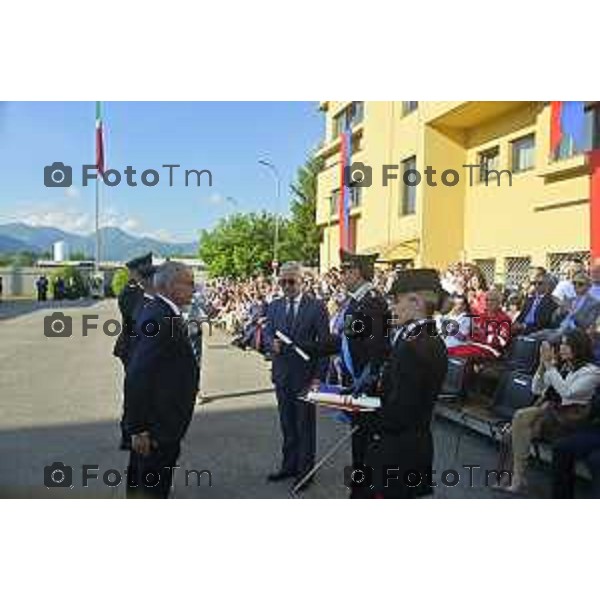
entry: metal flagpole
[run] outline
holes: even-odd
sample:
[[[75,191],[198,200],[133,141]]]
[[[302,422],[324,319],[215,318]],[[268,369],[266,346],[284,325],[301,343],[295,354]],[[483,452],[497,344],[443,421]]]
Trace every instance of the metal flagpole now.
[[[95,273],[99,274],[100,254],[100,240],[99,217],[99,207],[100,185],[100,175],[101,174],[97,173],[95,191]]]

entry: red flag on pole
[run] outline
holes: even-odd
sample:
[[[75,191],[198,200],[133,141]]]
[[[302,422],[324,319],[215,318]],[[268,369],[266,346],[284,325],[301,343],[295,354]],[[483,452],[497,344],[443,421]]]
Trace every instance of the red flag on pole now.
[[[588,161],[590,168],[590,252],[592,260],[600,258],[600,150],[596,149],[588,152]]]
[[[562,101],[551,101],[551,115],[550,138],[550,149],[552,154],[555,155],[562,138],[561,118],[562,106]]]
[[[105,171],[104,150],[103,127],[101,107],[101,102],[96,102],[96,163],[98,174],[99,176],[103,176]]]

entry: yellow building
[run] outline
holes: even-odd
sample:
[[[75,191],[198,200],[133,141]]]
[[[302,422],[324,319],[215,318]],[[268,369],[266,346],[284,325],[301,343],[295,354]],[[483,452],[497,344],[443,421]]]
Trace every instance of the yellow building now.
[[[589,198],[590,179],[585,156],[574,153],[568,139],[551,159],[550,148],[550,102],[418,102],[414,101],[372,102],[328,102],[320,103],[325,116],[325,138],[318,154],[325,162],[318,180],[317,221],[323,232],[320,255],[322,271],[339,264],[339,228],[337,208],[340,185],[340,132],[347,126],[352,130],[352,163],[360,162],[371,169],[371,186],[354,186],[351,192],[351,246],[358,252],[379,251],[381,260],[392,264],[404,261],[420,266],[446,267],[449,263],[461,260],[478,263],[488,278],[516,283],[526,276],[529,267],[539,265],[555,268],[568,255],[587,255],[590,243]],[[589,135],[596,135],[597,110],[590,104],[586,113]],[[407,185],[403,180],[404,172],[416,168],[422,179],[418,185]],[[415,182],[415,172],[406,174],[410,183]],[[384,170],[391,178],[385,182]]]

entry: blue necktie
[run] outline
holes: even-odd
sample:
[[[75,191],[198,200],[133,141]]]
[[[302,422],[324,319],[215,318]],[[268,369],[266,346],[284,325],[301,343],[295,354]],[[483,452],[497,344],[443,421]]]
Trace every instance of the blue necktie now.
[[[291,335],[295,317],[294,310],[295,299],[290,297],[286,315],[286,325],[287,335]]]

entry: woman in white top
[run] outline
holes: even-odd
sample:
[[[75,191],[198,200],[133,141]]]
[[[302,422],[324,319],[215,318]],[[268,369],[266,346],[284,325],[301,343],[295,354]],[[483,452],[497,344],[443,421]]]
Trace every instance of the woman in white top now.
[[[561,339],[557,361],[553,347],[547,342],[542,342],[540,350],[540,363],[532,382],[532,391],[540,396],[533,406],[518,410],[513,417],[511,428],[511,437],[513,456],[513,471],[512,484],[504,490],[518,494],[526,488],[526,470],[531,440],[541,436],[545,439],[555,439],[578,426],[588,418],[591,400],[600,382],[600,368],[593,364],[591,340],[582,329],[575,329],[566,333]]]
[[[471,319],[468,301],[465,295],[459,294],[452,294],[452,300],[453,304],[451,309],[446,315],[440,315],[437,319],[437,328],[440,333],[445,344],[448,349],[463,345],[469,342],[469,338],[471,330]]]

